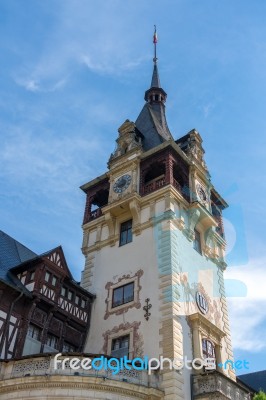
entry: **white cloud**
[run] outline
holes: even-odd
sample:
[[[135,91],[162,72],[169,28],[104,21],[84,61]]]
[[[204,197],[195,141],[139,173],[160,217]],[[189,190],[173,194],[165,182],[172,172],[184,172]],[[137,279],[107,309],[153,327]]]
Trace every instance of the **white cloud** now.
[[[225,278],[230,279],[236,279],[245,283],[247,290],[247,297],[239,298],[241,297],[228,298],[228,304],[233,344],[235,348],[254,352],[258,352],[266,348],[266,343],[265,339],[266,335],[266,295],[264,282],[266,282],[266,272],[265,267],[266,263],[266,259],[259,259],[255,260],[251,260],[247,265],[229,268],[225,275]]]

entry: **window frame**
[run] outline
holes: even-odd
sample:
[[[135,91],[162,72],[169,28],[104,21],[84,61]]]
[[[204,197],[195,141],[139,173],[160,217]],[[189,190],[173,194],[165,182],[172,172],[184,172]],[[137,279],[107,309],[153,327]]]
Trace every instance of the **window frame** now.
[[[122,285],[118,286],[114,288],[113,287],[112,294],[112,302],[111,307],[112,309],[134,301],[135,283],[134,279],[133,281],[126,283]],[[114,305],[114,299],[115,291],[123,289],[122,301],[123,302],[116,305]],[[126,301],[125,300],[125,287],[129,286],[132,285],[132,295],[130,300]]]
[[[124,356],[119,356],[119,358],[125,356],[129,357],[130,351],[130,333],[129,333],[114,337],[111,340],[111,354],[110,352],[111,357],[116,357],[113,353],[114,351],[123,350],[123,349],[127,350],[127,354],[122,355]],[[121,346],[122,342],[123,338],[124,340],[126,339],[128,343],[128,347],[124,347],[120,346],[119,347],[118,349],[114,349],[114,343],[119,341],[119,342]]]
[[[133,219],[128,219],[130,220],[125,221],[120,224],[119,243],[119,247],[121,247],[133,241],[133,234],[132,230],[133,226]],[[125,231],[126,233],[126,238],[125,243],[122,239],[123,236],[122,236]],[[125,227],[126,227],[126,229],[122,229]]]
[[[58,337],[55,335],[49,332],[48,332],[45,339],[45,345],[56,350],[59,350],[59,337]],[[55,346],[58,346],[56,347],[53,346],[49,343],[47,343],[49,339],[55,340]]]
[[[202,355],[203,359],[209,358],[217,360],[216,359],[216,355],[215,346],[213,342],[209,339],[205,337],[201,340],[202,351]],[[210,344],[212,351],[213,352],[209,353],[209,349],[208,345]],[[206,351],[205,348],[203,345],[205,343],[206,343]]]
[[[34,324],[30,323],[29,323],[26,336],[31,339],[33,339],[40,342],[42,340],[40,340],[42,333],[42,329],[38,326]],[[35,337],[35,333],[37,332],[37,337]],[[31,333],[31,334],[28,333],[32,332]]]

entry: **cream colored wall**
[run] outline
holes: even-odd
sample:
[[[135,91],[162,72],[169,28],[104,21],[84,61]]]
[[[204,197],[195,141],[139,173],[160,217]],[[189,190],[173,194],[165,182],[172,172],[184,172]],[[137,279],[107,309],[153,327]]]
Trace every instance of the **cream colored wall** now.
[[[140,322],[139,331],[143,340],[143,354],[152,357],[157,357],[162,354],[171,358],[186,356],[193,359],[192,333],[185,316],[200,312],[195,303],[195,299],[191,296],[185,302],[184,291],[181,280],[196,270],[197,274],[195,280],[196,284],[202,286],[213,311],[205,317],[227,334],[227,339],[222,339],[222,357],[223,361],[233,357],[232,352],[229,325],[223,287],[223,280],[222,257],[214,262],[204,253],[206,244],[204,239],[206,227],[199,222],[197,228],[202,233],[202,241],[203,257],[194,250],[190,231],[191,223],[189,211],[175,191],[168,188],[163,188],[140,200],[141,231],[139,235],[134,234],[132,243],[119,247],[118,238],[120,222],[130,218],[130,214],[121,214],[117,219],[115,225],[116,242],[113,246],[108,243],[107,226],[103,216],[98,221],[98,225],[88,234],[91,224],[84,226],[85,231],[84,238],[90,237],[83,243],[83,250],[87,258],[82,284],[86,288],[97,295],[93,306],[90,330],[85,351],[95,353],[103,352],[103,334],[122,324]],[[119,315],[111,315],[105,320],[107,291],[105,287],[107,282],[115,283],[124,275],[133,275],[139,270],[143,270],[143,275],[140,279],[141,290],[140,295],[141,308],[132,308]],[[166,391],[166,400],[187,398],[190,392],[190,370],[184,370],[182,374],[165,373],[162,386]],[[171,243],[164,248],[164,238],[161,243],[155,240],[156,230],[151,221],[151,217],[161,217],[166,210],[171,215],[169,222],[165,222],[171,229]],[[181,297],[171,302],[165,302],[165,289],[174,287]],[[149,298],[152,305],[150,321],[145,321],[143,308],[146,298]],[[159,250],[161,245],[163,253],[170,272],[161,272]],[[208,242],[212,252],[218,245],[217,239],[214,234]],[[218,282],[214,293],[213,282]],[[224,371],[234,379],[234,374]]]
[[[96,294],[96,299],[93,305],[92,314],[91,325],[86,347],[86,351],[90,352],[101,353],[103,346],[103,333],[121,324],[132,323],[135,321],[141,322],[139,330],[144,338],[143,355],[147,355],[150,357],[157,357],[159,354],[159,321],[158,270],[156,256],[156,252],[154,246],[153,229],[151,227],[146,229],[139,235],[133,235],[133,241],[123,246],[119,247],[118,241],[114,247],[107,246],[98,251],[95,258],[95,264],[90,291]],[[141,289],[140,292],[141,309],[132,308],[120,315],[111,315],[104,321],[104,316],[106,312],[106,302],[108,291],[104,288],[107,282],[116,282],[125,275],[134,276],[140,270],[145,271],[140,280]],[[150,302],[152,305],[150,318],[147,322],[144,316],[145,312],[143,308],[146,298],[150,298]]]

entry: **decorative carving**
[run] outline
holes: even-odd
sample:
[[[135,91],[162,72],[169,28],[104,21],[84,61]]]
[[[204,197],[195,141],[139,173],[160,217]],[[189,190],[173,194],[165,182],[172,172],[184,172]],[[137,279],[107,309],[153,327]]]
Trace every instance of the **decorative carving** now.
[[[63,324],[62,321],[58,320],[58,319],[53,317],[50,324],[49,329],[51,331],[55,333],[56,333],[59,337],[62,331]]]
[[[132,346],[133,350],[132,358],[136,357],[136,355],[141,356],[142,356],[143,352],[143,341],[142,337],[139,333],[138,330],[140,326],[141,322],[134,321],[133,323],[127,323],[118,325],[120,326],[115,326],[112,330],[108,330],[102,335],[104,339],[103,352],[105,354],[107,354],[108,350],[108,341],[109,337],[115,334],[121,333],[121,337],[122,336],[124,332],[128,331],[131,329],[132,330],[133,340]]]
[[[120,127],[118,130],[119,134],[119,136],[116,141],[117,143],[117,147],[114,153],[111,154],[109,161],[109,163],[115,158],[123,155],[133,149],[140,149],[142,148],[141,139],[141,135],[137,130],[134,122],[132,122],[128,120],[126,120]]]
[[[59,268],[63,268],[63,267],[60,255],[59,256],[58,252],[52,252],[54,253],[50,254],[47,258],[52,262],[58,266]]]
[[[114,314],[116,315],[120,315],[126,312],[131,308],[135,308],[139,309],[141,307],[140,298],[140,289],[141,291],[140,279],[144,272],[144,271],[140,269],[134,275],[126,274],[121,277],[115,282],[107,282],[104,288],[108,290],[107,297],[105,301],[106,305],[106,310],[105,314],[104,319],[107,319],[110,315]],[[112,308],[112,297],[113,289],[122,285],[130,282],[134,282],[134,299],[131,303],[126,303],[118,307]]]
[[[138,202],[134,198],[129,204],[130,209],[132,214],[134,223],[133,232],[137,235],[139,235],[141,233],[140,224],[140,207]]]
[[[50,366],[50,362],[49,359],[41,359],[43,360],[35,361],[29,361],[27,360],[22,362],[22,361],[15,362],[15,363],[12,370],[12,377],[17,377],[24,376],[29,373],[31,374],[35,374],[38,372],[49,370]]]
[[[228,378],[227,378],[217,371],[211,374],[201,375],[193,375],[193,388],[194,396],[199,398],[204,397],[204,398],[220,400],[225,399],[240,399],[250,400],[251,398],[250,394],[241,386],[233,380],[228,381]]]
[[[152,306],[149,302],[151,300],[148,298],[144,301],[146,302],[146,306],[143,307],[143,309],[145,312],[144,316],[147,321],[148,321],[151,314],[149,311]]]
[[[47,314],[43,311],[37,308],[35,308],[32,318],[32,322],[33,321],[38,324],[43,325],[45,323],[47,316]]]
[[[184,217],[181,216],[181,217],[174,220],[174,222],[177,227],[180,231],[183,231],[185,227],[185,222]]]

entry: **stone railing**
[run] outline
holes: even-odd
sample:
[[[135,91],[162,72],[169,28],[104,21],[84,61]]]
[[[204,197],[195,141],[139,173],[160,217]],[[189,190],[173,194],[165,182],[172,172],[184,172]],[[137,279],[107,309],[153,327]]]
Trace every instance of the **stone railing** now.
[[[64,368],[62,368],[62,364],[58,364],[58,369],[55,369],[54,364],[54,356],[49,354],[41,356],[28,357],[18,360],[12,360],[0,362],[0,380],[5,380],[13,378],[17,378],[37,376],[57,376],[55,375],[70,376],[91,377],[126,382],[133,384],[141,385],[157,389],[159,388],[159,376],[156,372],[149,375],[146,370],[139,371],[135,369],[129,370],[123,369],[116,374],[113,373],[112,369],[108,369],[102,368],[98,370],[93,369],[87,370],[80,368],[75,370],[70,368],[69,361],[65,362]],[[86,356],[79,354],[72,354],[70,355],[65,355],[59,358],[59,360],[63,360],[67,358],[77,358],[81,360],[85,358],[89,358],[92,360],[95,356],[90,355]]]
[[[224,400],[251,400],[251,394],[236,382],[226,377],[222,374],[218,372],[214,372],[209,374],[203,375],[193,375],[193,400],[199,399],[203,400],[207,399]]]

